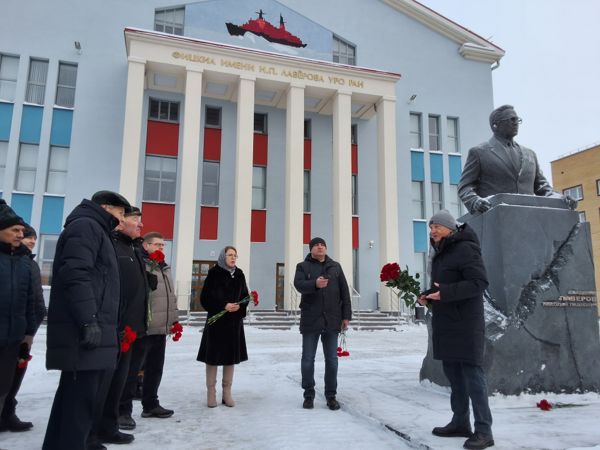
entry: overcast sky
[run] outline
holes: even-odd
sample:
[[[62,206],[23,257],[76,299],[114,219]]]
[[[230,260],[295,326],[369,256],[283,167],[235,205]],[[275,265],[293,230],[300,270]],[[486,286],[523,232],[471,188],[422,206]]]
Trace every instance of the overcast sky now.
[[[501,60],[499,69],[493,70],[494,105],[512,104],[523,121],[517,141],[535,151],[546,175],[551,178],[550,162],[565,154],[591,145],[600,141],[600,0],[418,0],[423,4],[505,49],[506,54]]]

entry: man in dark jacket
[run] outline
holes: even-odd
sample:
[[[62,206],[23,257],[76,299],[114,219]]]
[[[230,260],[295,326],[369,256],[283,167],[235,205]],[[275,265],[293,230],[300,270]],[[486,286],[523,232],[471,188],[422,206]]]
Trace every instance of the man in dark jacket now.
[[[429,221],[431,243],[433,254],[431,266],[432,293],[420,296],[419,301],[423,306],[429,301],[432,306],[432,338],[434,359],[442,360],[444,372],[450,382],[451,390],[451,407],[453,414],[451,422],[443,427],[434,427],[432,434],[443,437],[468,437],[463,448],[472,449],[482,449],[494,445],[491,427],[492,418],[488,403],[487,383],[482,366],[484,350],[484,325],[483,293],[488,284],[478,239],[474,231],[466,224],[458,227],[455,220],[447,210],[440,210]],[[475,434],[471,434],[469,397],[473,408]]]
[[[16,407],[17,403],[16,396],[19,390],[26,371],[34,334],[24,336],[24,338],[19,348],[19,355],[17,360],[14,365],[15,371],[13,382],[9,392],[6,397],[0,418],[0,432],[4,431],[21,432],[30,430],[33,426],[33,422],[21,421],[16,414]],[[37,235],[36,230],[27,224],[25,224],[21,246],[27,249],[27,253],[31,260],[32,287],[34,297],[35,319],[35,330],[36,332],[46,315],[46,309],[41,282],[40,268],[34,259],[35,255],[32,253],[36,243]]]
[[[100,393],[108,370],[113,370],[116,365],[119,346],[117,331],[120,291],[119,270],[115,251],[110,234],[122,221],[126,209],[130,208],[128,201],[116,192],[100,191],[93,195],[91,201],[85,199],[68,216],[56,247],[48,315],[46,365],[49,370],[58,369],[62,372],[52,408],[43,446],[44,450],[85,449],[87,437],[91,429],[95,408],[105,400]]]
[[[120,336],[124,335],[126,326],[135,331],[138,340],[146,334],[146,307],[149,290],[147,286],[145,264],[137,241],[140,237],[143,226],[140,209],[132,206],[126,214],[122,223],[112,235],[113,244],[117,255],[120,278],[120,304],[118,328]],[[117,366],[108,389],[105,403],[102,413],[95,417],[91,435],[88,442],[97,444],[98,440],[103,443],[126,444],[134,440],[134,434],[120,432],[118,423],[120,399],[127,379],[132,353],[130,349],[123,349],[119,354]]]
[[[0,199],[0,409],[3,409],[6,397],[11,387],[15,372],[15,366],[19,353],[19,348],[24,339],[25,335],[34,335],[36,328],[34,300],[32,282],[31,259],[27,256],[28,250],[21,246],[24,228],[24,221],[8,206],[4,200]]]
[[[332,410],[338,410],[340,406],[336,399],[337,387],[337,374],[338,362],[337,351],[338,335],[342,329],[346,329],[351,319],[351,303],[348,285],[340,264],[328,257],[326,243],[322,238],[316,237],[311,240],[309,245],[310,251],[305,260],[297,265],[294,281],[294,285],[301,294],[301,300],[300,307],[301,311],[300,330],[303,340],[302,358],[301,362],[302,384],[304,391],[304,399],[303,408],[311,410],[314,406],[315,387],[314,372],[314,362],[320,336],[325,357],[325,394],[328,407]]]

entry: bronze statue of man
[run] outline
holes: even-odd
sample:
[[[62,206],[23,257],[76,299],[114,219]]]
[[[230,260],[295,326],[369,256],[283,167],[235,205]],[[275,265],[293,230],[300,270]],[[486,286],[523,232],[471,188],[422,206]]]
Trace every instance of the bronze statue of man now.
[[[518,134],[519,126],[522,120],[511,105],[504,105],[491,112],[489,120],[494,136],[487,141],[470,149],[462,174],[458,189],[458,194],[470,213],[484,212],[492,207],[486,197],[501,193],[511,193],[563,198],[570,209],[576,209],[577,201],[568,196],[564,196],[555,192],[541,171],[535,153],[530,149],[520,145],[512,139]]]

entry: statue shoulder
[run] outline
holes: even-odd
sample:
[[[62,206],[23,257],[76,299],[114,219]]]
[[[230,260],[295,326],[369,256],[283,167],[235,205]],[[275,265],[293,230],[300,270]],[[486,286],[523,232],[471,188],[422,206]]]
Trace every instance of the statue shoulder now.
[[[473,153],[474,154],[479,154],[479,153],[487,151],[493,148],[493,143],[490,142],[492,141],[485,141],[473,147],[469,150],[469,154]]]

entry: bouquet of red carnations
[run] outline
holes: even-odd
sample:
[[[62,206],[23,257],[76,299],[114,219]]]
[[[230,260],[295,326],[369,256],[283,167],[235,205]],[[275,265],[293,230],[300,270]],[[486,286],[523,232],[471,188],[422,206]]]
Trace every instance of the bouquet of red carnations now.
[[[122,353],[129,351],[130,347],[137,338],[137,333],[127,324],[124,329],[121,333],[120,349]]]
[[[257,291],[251,291],[251,293],[247,296],[241,300],[234,303],[240,305],[245,304],[249,304],[251,300],[256,307],[259,303]],[[223,310],[208,319],[207,324],[212,325],[219,319],[229,311]]]
[[[172,335],[172,340],[176,342],[179,341],[182,336],[183,330],[183,328],[181,324],[177,321],[178,322],[174,322],[170,330],[170,334]]]
[[[346,334],[346,330],[342,330],[339,335],[339,338],[337,350],[337,356],[340,357],[346,357],[351,355],[347,349]]]

